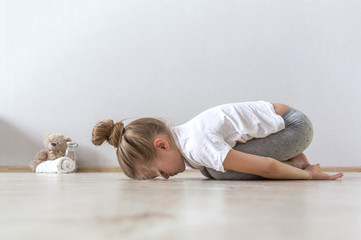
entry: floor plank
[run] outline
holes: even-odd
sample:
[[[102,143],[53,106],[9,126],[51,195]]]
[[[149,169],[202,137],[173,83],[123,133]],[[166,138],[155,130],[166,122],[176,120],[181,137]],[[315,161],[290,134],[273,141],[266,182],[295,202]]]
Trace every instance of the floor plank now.
[[[361,239],[361,173],[345,173],[343,180],[329,181],[217,181],[208,180],[196,172],[186,172],[168,180],[159,178],[152,180],[138,181],[129,179],[122,173],[86,173],[64,174],[3,173],[0,176],[0,239],[25,239],[29,240],[56,239],[228,239]]]

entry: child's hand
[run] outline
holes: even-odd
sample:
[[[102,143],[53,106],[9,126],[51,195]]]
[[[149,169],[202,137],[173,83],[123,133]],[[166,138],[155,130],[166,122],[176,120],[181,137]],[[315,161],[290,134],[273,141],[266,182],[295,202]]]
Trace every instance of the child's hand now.
[[[309,179],[318,180],[335,180],[342,177],[343,175],[343,173],[338,173],[334,175],[330,175],[325,173],[322,173],[320,170],[320,165],[318,164],[314,164],[316,165],[311,165],[307,167],[304,169],[305,171],[310,172],[311,178]]]

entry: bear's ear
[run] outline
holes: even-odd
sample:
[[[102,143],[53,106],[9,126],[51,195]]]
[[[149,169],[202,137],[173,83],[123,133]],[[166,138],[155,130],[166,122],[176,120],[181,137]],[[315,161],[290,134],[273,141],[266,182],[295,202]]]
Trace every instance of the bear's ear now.
[[[67,141],[65,142],[71,142],[72,140],[72,139],[68,137],[64,139]]]
[[[44,137],[44,141],[48,138],[51,133],[49,133],[49,132],[45,134]]]

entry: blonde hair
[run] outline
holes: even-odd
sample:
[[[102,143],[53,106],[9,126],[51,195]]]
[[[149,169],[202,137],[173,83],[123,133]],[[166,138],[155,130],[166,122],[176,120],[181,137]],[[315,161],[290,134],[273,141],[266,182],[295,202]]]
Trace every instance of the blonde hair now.
[[[117,149],[116,153],[119,164],[126,175],[131,178],[145,178],[135,170],[135,162],[146,165],[150,165],[156,157],[157,153],[155,148],[153,145],[153,141],[158,134],[166,134],[172,141],[170,129],[164,121],[153,118],[140,118],[130,123],[125,127],[122,121],[115,123],[111,120],[105,120],[101,121],[93,128],[92,135],[92,143],[97,146],[101,145],[105,141],[106,141]]]

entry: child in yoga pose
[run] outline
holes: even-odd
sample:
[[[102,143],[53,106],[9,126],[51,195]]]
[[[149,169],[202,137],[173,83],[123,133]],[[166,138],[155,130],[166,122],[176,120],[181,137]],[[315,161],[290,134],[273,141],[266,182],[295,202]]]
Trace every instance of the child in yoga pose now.
[[[319,164],[311,165],[303,152],[311,142],[313,134],[312,124],[302,112],[283,104],[258,101],[227,104],[221,105],[210,109],[203,112],[184,124],[170,128],[163,121],[152,118],[140,118],[130,123],[126,126],[121,122],[115,123],[111,120],[105,120],[98,123],[94,128],[92,134],[92,143],[100,146],[105,140],[117,149],[116,154],[120,165],[126,175],[131,178],[140,179],[154,178],[161,175],[166,179],[184,171],[186,167],[200,170],[203,175],[211,179],[241,180],[258,179],[318,179],[333,180],[343,177],[342,173],[331,175],[321,172]]]

